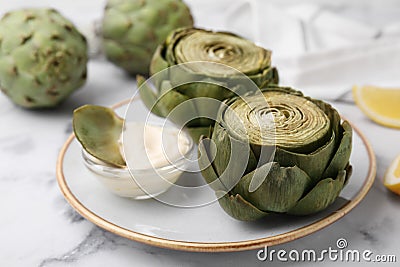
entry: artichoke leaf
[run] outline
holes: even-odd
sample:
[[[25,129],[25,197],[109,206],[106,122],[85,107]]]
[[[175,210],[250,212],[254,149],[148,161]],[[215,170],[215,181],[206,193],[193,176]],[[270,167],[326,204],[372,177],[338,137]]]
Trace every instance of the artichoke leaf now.
[[[119,140],[122,133],[124,121],[123,119],[116,115],[112,109],[104,107],[91,105],[85,105],[75,110],[73,116],[73,126],[75,135],[82,146],[90,155],[106,163],[120,167],[125,167],[126,165],[125,161],[121,154]]]
[[[346,166],[345,171],[346,169],[346,175],[344,185],[345,187],[347,184],[348,183],[353,171],[353,169],[352,164],[351,166],[349,162]]]
[[[224,82],[220,82],[207,78],[199,80],[195,80],[197,82],[193,82],[194,80],[191,80],[191,82],[180,85],[177,88],[178,91],[186,95],[191,98],[202,97],[208,97],[216,99],[221,101],[227,98],[231,98],[234,94],[231,90],[227,89],[229,87]]]
[[[200,139],[198,146],[198,162],[202,175],[211,188],[215,190],[222,190],[226,191],[227,190],[223,183],[222,184],[220,180],[214,167],[211,159],[209,159],[213,157],[209,154],[210,152],[210,148],[209,150],[211,140],[210,139],[203,136]]]
[[[143,76],[139,75],[137,75],[137,85],[139,89],[140,96],[142,101],[149,110],[157,116],[162,117],[163,115],[156,104],[158,99],[157,95],[150,87],[146,82],[146,80]]]
[[[238,194],[251,203],[260,210],[276,212],[285,212],[291,209],[312,185],[311,179],[309,177],[305,172],[296,166],[292,167],[282,167],[276,162],[270,162],[261,166],[244,176],[232,191],[232,194]],[[263,180],[262,184],[253,192],[250,192],[249,189],[252,179],[261,179],[257,176],[261,176]]]
[[[260,210],[247,201],[241,196],[238,194],[234,195],[230,195],[230,194],[224,191],[217,191],[216,194],[218,198],[219,203],[223,210],[232,217],[238,220],[245,221],[253,221],[264,217],[269,214]]]
[[[169,117],[173,122],[185,124],[185,119],[181,116],[192,118],[196,113],[196,109],[194,105],[191,101],[186,101],[190,99],[189,98],[176,91],[172,86],[167,80],[162,81],[159,87],[160,94],[156,94],[149,84],[143,76],[138,75],[137,79],[139,91],[142,101],[151,112],[158,116],[164,117],[171,116]],[[174,112],[172,115],[170,114],[173,109],[181,103],[184,103],[180,107],[178,112]],[[154,79],[161,81],[160,77]]]
[[[324,172],[323,177],[332,177],[336,176],[337,172],[337,170],[341,170],[345,168],[349,161],[352,148],[352,129],[350,125],[347,121],[344,121],[342,125],[343,132],[342,135],[339,146],[337,150],[325,171]]]
[[[164,50],[162,45],[159,45],[153,55],[150,66],[150,75],[153,75],[169,67],[168,63],[164,58]]]
[[[297,215],[307,215],[311,214],[316,213],[325,209],[334,202],[340,193],[343,188],[346,177],[346,170],[341,170],[336,178],[337,179],[327,178],[322,180],[307,194],[291,209],[287,212],[290,214]]]
[[[257,161],[251,149],[247,143],[236,139],[230,136],[222,126],[216,123],[212,135],[212,140],[218,144],[218,147],[214,146],[210,146],[210,154],[215,155],[213,163],[216,169],[217,174],[219,175],[221,180],[225,185],[228,190],[235,186],[242,176],[257,166]]]
[[[260,88],[263,88],[270,85],[275,85],[279,83],[279,75],[277,69],[274,67],[270,67],[266,69],[261,73],[255,74],[248,77],[255,83],[258,84]]]
[[[211,97],[203,97],[197,96],[199,97],[192,98],[188,101],[192,102],[196,110],[196,114],[195,119],[197,126],[202,126],[213,125],[214,122],[220,106],[221,105],[221,101]]]
[[[326,144],[321,144],[319,148],[310,153],[292,152],[279,148],[276,150],[277,161],[281,163],[284,166],[291,166],[295,165],[307,172],[311,179],[316,183],[322,178],[335,177],[336,173],[330,176],[323,173],[324,172],[334,156],[339,144],[341,134],[339,131],[340,121],[340,117],[338,113],[331,105],[327,104],[322,101],[313,99],[306,97],[309,100],[318,106],[328,117],[330,122],[332,135]],[[287,91],[291,94],[301,95],[301,93],[289,88]],[[344,169],[345,165],[339,169],[340,170]]]
[[[187,127],[186,129],[188,133],[195,142],[199,141],[201,136],[205,136],[209,137],[210,135],[210,131],[212,131],[212,126],[207,126],[205,127]]]
[[[264,86],[262,90],[265,91],[273,91],[285,93],[297,96],[304,97],[302,92],[298,90],[296,90],[290,87],[279,86],[279,87],[276,85],[269,85],[265,87]]]
[[[332,129],[335,135],[335,142],[336,146],[338,146],[341,136],[339,129],[340,129],[340,124],[341,118],[339,114],[336,109],[334,109],[331,105],[320,100],[316,100],[309,97],[305,97],[310,100],[326,113],[330,120]]]
[[[168,81],[164,81],[161,86],[162,90],[161,94],[158,98],[156,104],[156,108],[162,113],[163,117],[166,117],[173,122],[181,126],[185,125],[190,122],[194,118],[196,118],[196,109],[194,105],[193,101],[188,101],[189,99],[188,97],[178,92],[173,88],[171,86]]]
[[[281,148],[277,147],[275,154],[275,161],[279,162],[283,166],[297,166],[303,170],[307,173],[314,183],[318,182],[324,170],[328,164],[331,158],[335,148],[335,144],[334,142],[335,138],[333,134],[331,138],[326,144],[315,151],[309,154],[304,154],[293,152],[287,151]]]

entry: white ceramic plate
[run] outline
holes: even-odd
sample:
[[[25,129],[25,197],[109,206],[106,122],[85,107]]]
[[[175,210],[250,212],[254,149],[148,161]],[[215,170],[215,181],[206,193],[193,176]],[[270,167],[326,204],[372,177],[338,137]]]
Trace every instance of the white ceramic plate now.
[[[84,166],[81,156],[81,147],[73,135],[67,140],[59,156],[57,167],[57,179],[62,192],[67,200],[81,215],[102,228],[127,238],[148,244],[167,248],[192,251],[235,251],[259,248],[266,245],[270,246],[290,241],[310,234],[327,226],[341,218],[357,205],[367,193],[373,183],[376,172],[376,162],[371,146],[359,130],[354,126],[353,150],[351,161],[353,168],[353,175],[337,201],[326,210],[315,215],[305,217],[271,216],[256,222],[242,222],[234,220],[221,209],[217,202],[205,206],[194,208],[179,208],[164,204],[153,199],[138,201],[118,197],[109,192]],[[117,112],[123,115],[128,100],[115,106]],[[199,174],[194,183],[204,183],[202,178]],[[189,197],[195,200],[203,196],[194,194]],[[182,195],[176,197],[187,198],[190,196]]]

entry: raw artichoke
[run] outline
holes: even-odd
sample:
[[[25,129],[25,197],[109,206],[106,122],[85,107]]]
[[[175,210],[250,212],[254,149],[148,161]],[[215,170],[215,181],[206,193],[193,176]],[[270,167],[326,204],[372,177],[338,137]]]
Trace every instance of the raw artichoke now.
[[[177,28],[184,27],[193,26],[193,20],[189,9],[182,0],[108,0],[105,10],[102,25],[103,48],[107,58],[112,62],[123,69],[132,74],[148,74],[150,62],[153,54],[158,45],[163,41],[171,31]]]
[[[55,107],[74,91],[85,83],[87,74],[87,45],[85,37],[75,28],[73,24],[54,9],[24,9],[6,13],[0,21],[0,88],[16,104],[29,108]]]
[[[286,213],[296,215],[306,215],[318,212],[328,207],[338,196],[351,174],[352,168],[349,162],[352,143],[352,128],[346,120],[342,122],[338,112],[328,104],[304,96],[299,92],[289,88],[275,87],[268,87],[258,94],[251,94],[242,98],[233,98],[221,106],[211,138],[203,137],[199,145],[199,163],[204,178],[216,192],[221,206],[228,214],[239,220],[255,220],[265,216],[269,213]]]
[[[152,112],[160,116],[167,117],[172,110],[180,104],[190,99],[199,118],[191,121],[187,126],[193,138],[197,141],[199,135],[207,133],[210,125],[214,123],[214,119],[204,118],[204,111],[214,117],[209,110],[216,108],[194,100],[203,97],[215,99],[221,101],[239,94],[240,89],[249,90],[256,90],[265,85],[278,83],[278,74],[276,69],[271,66],[271,52],[263,48],[257,46],[252,42],[231,33],[223,32],[215,32],[193,28],[177,29],[171,33],[163,44],[158,47],[153,57],[150,69],[151,76],[157,74],[160,78],[155,78],[156,93],[149,87],[141,87],[140,94],[147,107],[151,108]],[[253,82],[253,86],[239,86],[247,82]],[[139,76],[139,85],[144,81]],[[218,104],[215,114],[218,110]]]

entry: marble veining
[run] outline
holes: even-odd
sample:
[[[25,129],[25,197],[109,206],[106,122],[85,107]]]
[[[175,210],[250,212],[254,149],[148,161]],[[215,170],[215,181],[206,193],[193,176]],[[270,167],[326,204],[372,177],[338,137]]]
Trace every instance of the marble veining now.
[[[103,249],[111,249],[115,248],[116,242],[112,240],[112,238],[107,237],[107,232],[93,225],[92,229],[82,241],[75,247],[60,256],[51,258],[47,258],[42,261],[39,265],[41,267],[50,266],[56,262],[63,262],[68,263],[75,262],[81,258],[87,255],[98,253]]]
[[[6,152],[18,155],[21,154],[28,152],[34,148],[34,143],[32,139],[28,136],[20,135],[22,136],[8,136],[1,139],[0,140],[0,147]]]
[[[77,223],[81,222],[85,219],[70,206],[67,204],[65,209],[64,214],[70,221],[72,223]]]
[[[66,126],[64,132],[66,134],[71,134],[73,130],[72,122],[69,122]]]

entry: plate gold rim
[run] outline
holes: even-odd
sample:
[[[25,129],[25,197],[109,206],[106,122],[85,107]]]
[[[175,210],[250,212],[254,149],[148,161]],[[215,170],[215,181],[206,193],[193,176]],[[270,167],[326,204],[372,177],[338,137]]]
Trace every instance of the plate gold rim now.
[[[96,225],[108,231],[131,240],[154,246],[177,250],[197,252],[229,252],[256,249],[266,246],[271,246],[289,242],[308,235],[324,228],[337,221],[348,213],[361,202],[371,188],[376,176],[376,159],[371,145],[362,132],[354,125],[350,122],[353,129],[361,138],[367,150],[370,163],[367,177],[361,189],[355,197],[345,205],[330,215],[311,224],[289,232],[270,237],[236,242],[217,242],[213,243],[195,242],[191,242],[167,239],[151,236],[126,229],[110,222],[97,215],[84,206],[74,195],[69,188],[65,179],[63,172],[63,163],[65,154],[69,146],[75,137],[73,133],[70,135],[60,151],[57,161],[56,170],[57,181],[60,189],[65,198],[74,209],[82,216]],[[127,104],[132,100],[126,100],[112,106],[114,109]]]

